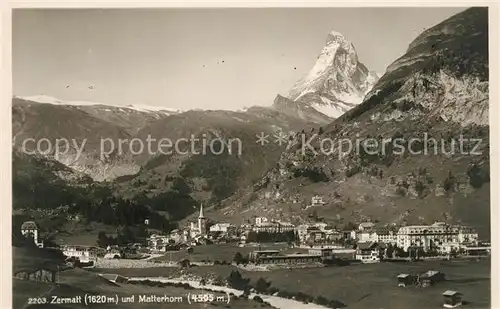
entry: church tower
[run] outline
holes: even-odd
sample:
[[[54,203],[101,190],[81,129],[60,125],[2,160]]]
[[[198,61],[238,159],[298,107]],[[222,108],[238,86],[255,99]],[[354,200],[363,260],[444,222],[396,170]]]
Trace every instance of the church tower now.
[[[198,228],[200,235],[204,235],[203,236],[207,234],[206,225],[206,218],[204,217],[203,210],[203,204],[201,204],[198,219]]]

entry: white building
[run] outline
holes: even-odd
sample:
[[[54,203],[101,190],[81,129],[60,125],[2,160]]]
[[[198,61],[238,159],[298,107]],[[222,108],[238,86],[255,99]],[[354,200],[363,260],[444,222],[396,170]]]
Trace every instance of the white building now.
[[[148,246],[152,251],[157,252],[165,252],[170,240],[168,236],[154,234],[149,237],[148,242]]]
[[[418,225],[401,227],[397,234],[397,245],[406,251],[411,246],[421,247],[426,251],[432,248],[442,252],[448,252],[454,249],[458,249],[462,246],[469,245],[477,245],[478,235],[472,228],[461,226],[454,226],[439,222],[431,225]]]
[[[468,244],[473,246],[477,246],[478,245],[479,237],[478,233],[472,228],[470,227],[464,226],[460,226],[459,229],[458,239],[461,244]]]
[[[209,231],[212,232],[220,232],[226,234],[234,234],[236,230],[236,226],[232,224],[228,223],[217,223],[211,226],[210,225]]]
[[[377,242],[379,241],[377,232],[373,231],[364,231],[357,234],[358,240],[360,242]]]
[[[360,261],[364,263],[373,263],[380,262],[380,256],[379,245],[375,242],[359,242],[357,245],[356,254],[355,258]]]
[[[280,232],[285,232],[294,231],[296,226],[289,222],[281,222],[281,221],[277,223],[280,225]]]
[[[323,231],[326,230],[327,226],[328,226],[328,224],[323,222],[316,222],[318,223],[314,223],[314,226]]]
[[[92,247],[80,246],[65,246],[62,251],[65,256],[69,258],[73,257],[77,259],[81,262],[86,263],[93,261],[95,262],[97,259],[97,253],[94,251]]]
[[[266,217],[256,217],[255,220],[255,225],[261,225],[269,222],[268,218]]]
[[[323,200],[323,197],[318,195],[316,195],[311,198],[311,206],[320,206],[325,204]]]
[[[377,237],[377,242],[379,243],[383,243],[387,244],[396,245],[397,243],[397,233],[391,230],[387,229],[380,229],[376,231]]]
[[[293,224],[286,222],[268,221],[266,222],[261,222],[260,224],[256,224],[252,229],[253,231],[258,232],[278,233],[282,233],[286,232],[293,231],[295,230],[295,226]]]
[[[38,227],[34,221],[25,221],[21,226],[21,234],[26,237],[29,235],[34,238],[33,239],[34,243],[39,247],[42,248],[43,246],[43,242],[39,240],[39,231]]]
[[[296,230],[297,235],[300,241],[300,242],[304,243],[306,241],[307,233],[308,235],[308,230],[310,227],[310,226],[306,224],[302,224],[302,225],[297,226],[295,230]]]

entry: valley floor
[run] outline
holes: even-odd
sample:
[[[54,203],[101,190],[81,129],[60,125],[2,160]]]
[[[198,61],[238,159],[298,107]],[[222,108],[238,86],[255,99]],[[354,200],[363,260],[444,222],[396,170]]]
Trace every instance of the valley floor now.
[[[449,289],[458,291],[464,294],[465,307],[479,309],[490,307],[490,259],[483,259],[478,261],[453,260],[449,261],[431,261],[407,263],[382,263],[323,268],[280,270],[265,272],[254,272],[239,270],[244,277],[250,277],[253,284],[260,276],[271,282],[273,287],[291,292],[302,292],[316,297],[320,295],[329,299],[339,300],[347,304],[348,308],[361,309],[375,308],[394,309],[404,308],[413,309],[442,308],[442,293]],[[398,287],[396,277],[399,273],[408,273],[419,274],[429,270],[438,270],[445,273],[447,280],[427,288],[407,287]],[[150,269],[118,269],[94,270],[100,272],[120,274],[129,277],[177,277],[180,270],[173,268],[152,268]],[[188,272],[198,276],[213,274],[226,278],[235,267],[231,266],[213,266],[209,267],[191,267]]]

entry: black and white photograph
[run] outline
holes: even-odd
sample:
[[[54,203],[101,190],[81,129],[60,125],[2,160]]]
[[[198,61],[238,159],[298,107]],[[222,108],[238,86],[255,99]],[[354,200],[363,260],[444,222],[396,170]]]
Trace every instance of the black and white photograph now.
[[[11,9],[11,56],[12,90],[9,101],[11,136],[10,149],[12,211],[10,215],[12,270],[12,309],[50,308],[59,309],[88,308],[150,309],[162,308],[377,309],[492,308],[492,239],[493,231],[490,158],[490,58],[499,55],[491,51],[491,13],[497,7],[461,5],[454,6],[220,7],[156,7],[118,8],[20,7]]]

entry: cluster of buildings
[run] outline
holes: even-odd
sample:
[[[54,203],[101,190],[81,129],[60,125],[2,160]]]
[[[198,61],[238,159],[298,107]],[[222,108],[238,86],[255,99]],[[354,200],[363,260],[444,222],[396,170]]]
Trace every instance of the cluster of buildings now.
[[[376,243],[402,248],[405,252],[411,247],[421,248],[425,251],[433,250],[443,254],[465,247],[478,246],[478,233],[470,227],[458,225],[451,225],[439,222],[429,225],[419,225],[403,226],[398,229],[391,227],[378,227],[372,222],[362,222],[356,229],[341,231],[326,223],[320,222],[300,225],[296,226],[292,223],[275,220],[271,220],[266,217],[256,217],[253,224],[246,224],[239,226],[229,223],[222,222],[209,225],[201,204],[197,222],[191,222],[187,230],[173,230],[169,235],[162,235],[152,234],[148,240],[148,247],[154,251],[167,251],[169,246],[177,244],[185,244],[190,246],[204,244],[211,240],[223,239],[245,243],[249,232],[285,233],[290,232],[295,233],[295,239],[298,243],[309,246],[339,245],[348,242],[352,244],[362,244],[361,247]],[[322,205],[322,199],[318,196],[312,198],[311,205]],[[372,259],[372,253],[368,253],[366,248],[359,255],[365,259]]]
[[[69,259],[73,259],[81,263],[88,264],[94,264],[97,260],[99,253],[100,249],[92,246],[70,245],[66,245],[61,248],[61,250],[65,256]]]
[[[177,249],[182,246],[186,247],[206,244],[220,241],[245,243],[250,233],[286,233],[293,232],[295,244],[310,247],[347,246],[356,248],[356,259],[366,262],[375,262],[380,260],[380,252],[388,246],[397,247],[407,252],[411,248],[417,248],[426,252],[431,251],[443,254],[448,254],[455,250],[465,249],[478,246],[478,233],[470,227],[459,225],[451,225],[441,222],[437,222],[431,225],[417,225],[403,226],[398,229],[391,227],[378,227],[372,222],[364,222],[354,229],[341,231],[326,223],[320,222],[299,225],[297,226],[289,222],[268,219],[267,217],[256,217],[253,223],[239,226],[229,223],[221,222],[210,225],[204,214],[203,206],[201,204],[197,220],[184,229],[173,230],[167,235],[152,234],[147,240],[147,248],[153,252],[164,252]],[[85,263],[95,261],[96,255],[92,250],[78,246],[65,246],[62,251],[66,256],[76,258]],[[43,242],[39,238],[39,230],[34,221],[26,221],[21,227],[21,233],[26,236],[30,235],[39,247],[43,247]],[[312,206],[322,205],[323,201],[320,196],[314,196],[311,201]],[[121,253],[107,250],[108,258],[113,258]],[[316,257],[303,257],[295,256],[292,260],[299,258],[316,260]],[[276,258],[271,255],[270,259],[283,259],[283,257]]]
[[[410,247],[422,247],[425,251],[435,249],[438,251],[444,251],[448,252],[454,248],[458,249],[463,246],[476,246],[479,241],[478,233],[471,227],[460,225],[451,225],[441,222],[437,222],[431,225],[421,225],[401,226],[398,230],[386,228],[375,228],[374,223],[361,223],[357,231],[351,231],[351,237],[356,239],[359,242],[374,242],[390,244],[401,248],[406,251]]]

